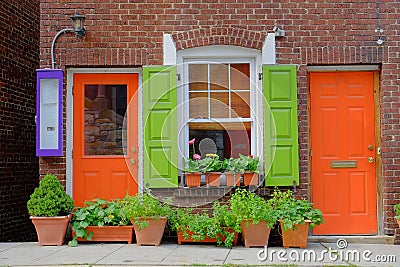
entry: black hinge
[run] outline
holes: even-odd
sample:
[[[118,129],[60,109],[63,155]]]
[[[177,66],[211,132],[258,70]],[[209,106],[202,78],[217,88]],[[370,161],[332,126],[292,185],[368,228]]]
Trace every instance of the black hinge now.
[[[262,73],[259,73],[258,76],[258,77],[261,82],[262,78]]]
[[[180,81],[181,81],[181,74],[177,74],[177,80]]]

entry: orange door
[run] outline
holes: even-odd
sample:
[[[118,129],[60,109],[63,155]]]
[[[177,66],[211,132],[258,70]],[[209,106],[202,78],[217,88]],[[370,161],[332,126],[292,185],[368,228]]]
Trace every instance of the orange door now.
[[[136,93],[138,86],[138,74],[74,74],[74,93],[73,168],[73,195],[76,205],[82,206],[85,200],[91,200],[95,198],[111,199],[121,198],[127,193],[133,194],[137,192],[137,179],[138,171],[137,167],[138,141],[137,135],[138,131],[138,109]]]
[[[339,72],[337,73],[310,73],[311,117],[311,126],[312,194],[314,205],[323,212],[325,223],[314,229],[314,234],[377,234],[376,199],[376,170],[375,159],[376,151],[374,129],[374,85],[372,72]]]

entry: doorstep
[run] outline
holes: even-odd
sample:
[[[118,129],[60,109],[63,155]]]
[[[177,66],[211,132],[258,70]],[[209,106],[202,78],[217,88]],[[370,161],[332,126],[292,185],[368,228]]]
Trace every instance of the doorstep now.
[[[371,236],[355,235],[351,235],[329,236],[319,235],[315,235],[313,236],[309,236],[308,238],[308,242],[319,243],[335,243],[340,239],[345,239],[348,243],[367,244],[389,244],[393,245],[394,243],[394,236],[382,235]]]

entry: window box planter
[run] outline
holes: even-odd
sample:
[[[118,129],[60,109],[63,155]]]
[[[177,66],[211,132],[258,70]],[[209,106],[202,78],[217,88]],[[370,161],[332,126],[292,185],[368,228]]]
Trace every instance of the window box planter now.
[[[207,172],[206,175],[206,184],[209,186],[220,186],[220,180],[221,172]]]
[[[82,242],[82,241],[103,242],[112,242],[116,241],[127,242],[128,244],[132,244],[133,236],[133,228],[132,224],[127,226],[89,226],[85,229],[89,232],[93,233],[91,240],[88,240],[84,238],[77,238],[77,241]],[[72,234],[74,238],[75,232],[73,230]]]
[[[202,173],[200,172],[187,172],[185,173],[186,181],[186,186],[189,187],[199,187],[201,183],[201,177]]]
[[[258,173],[250,172],[247,172],[243,173],[243,181],[245,186],[252,185],[258,185]]]
[[[226,181],[226,185],[229,186],[240,186],[240,174],[236,173],[231,173],[225,172]]]

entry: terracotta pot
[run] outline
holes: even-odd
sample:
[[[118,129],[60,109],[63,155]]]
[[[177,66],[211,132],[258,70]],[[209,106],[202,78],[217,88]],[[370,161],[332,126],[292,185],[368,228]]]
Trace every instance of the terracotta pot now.
[[[167,217],[161,217],[156,219],[148,218],[140,218],[141,222],[143,220],[147,220],[149,223],[148,227],[142,228],[142,229],[131,220],[132,224],[133,224],[136,236],[137,245],[141,246],[142,245],[152,245],[156,246],[160,245],[164,231],[167,220]]]
[[[240,174],[229,173],[225,173],[226,181],[226,185],[229,186],[240,186]]]
[[[201,240],[196,240],[192,238],[193,232],[192,232],[188,230],[185,232],[188,234],[188,238],[185,238],[184,233],[183,231],[177,233],[178,240],[178,244],[180,245],[184,242],[205,243],[216,243],[217,241],[217,239],[216,238],[212,238],[206,237],[205,239]],[[233,240],[233,245],[237,245],[238,237],[238,233],[235,233],[234,242]],[[225,241],[225,238],[221,236],[220,237],[223,242]],[[233,230],[232,231],[233,233]]]
[[[202,173],[200,172],[187,172],[185,173],[186,179],[186,183],[187,187],[198,187],[200,186],[201,178]]]
[[[69,222],[73,215],[71,214],[67,216],[45,217],[41,217],[31,216],[30,218],[35,227],[37,234],[38,238],[38,242],[40,246],[49,245],[54,245],[61,246],[65,241],[65,237],[67,229]]]
[[[243,173],[243,178],[244,184],[245,186],[250,185],[258,185],[258,174],[256,173],[250,172],[247,172]]]
[[[282,221],[280,224],[282,236],[283,246],[285,248],[294,247],[298,247],[303,249],[307,247],[308,237],[308,233],[310,221],[307,220],[304,224],[298,224],[294,226],[294,228],[286,230],[287,231],[283,230],[283,228]]]
[[[397,222],[400,228],[400,220],[397,220]]]
[[[121,241],[128,242],[128,244],[132,244],[133,236],[133,228],[132,224],[127,226],[89,226],[85,229],[89,232],[93,233],[93,235],[92,240],[83,239],[78,237],[77,241],[82,242],[82,241],[86,242],[87,241],[100,242],[117,241]],[[74,238],[75,232],[73,230],[72,234]]]
[[[244,221],[241,223],[242,233],[243,238],[245,247],[263,247],[268,246],[268,241],[270,233],[271,228],[267,227],[267,225],[266,221],[261,220],[259,224],[255,225],[250,221]]]
[[[209,186],[220,186],[220,179],[221,173],[219,172],[210,172],[206,173],[206,184]]]

